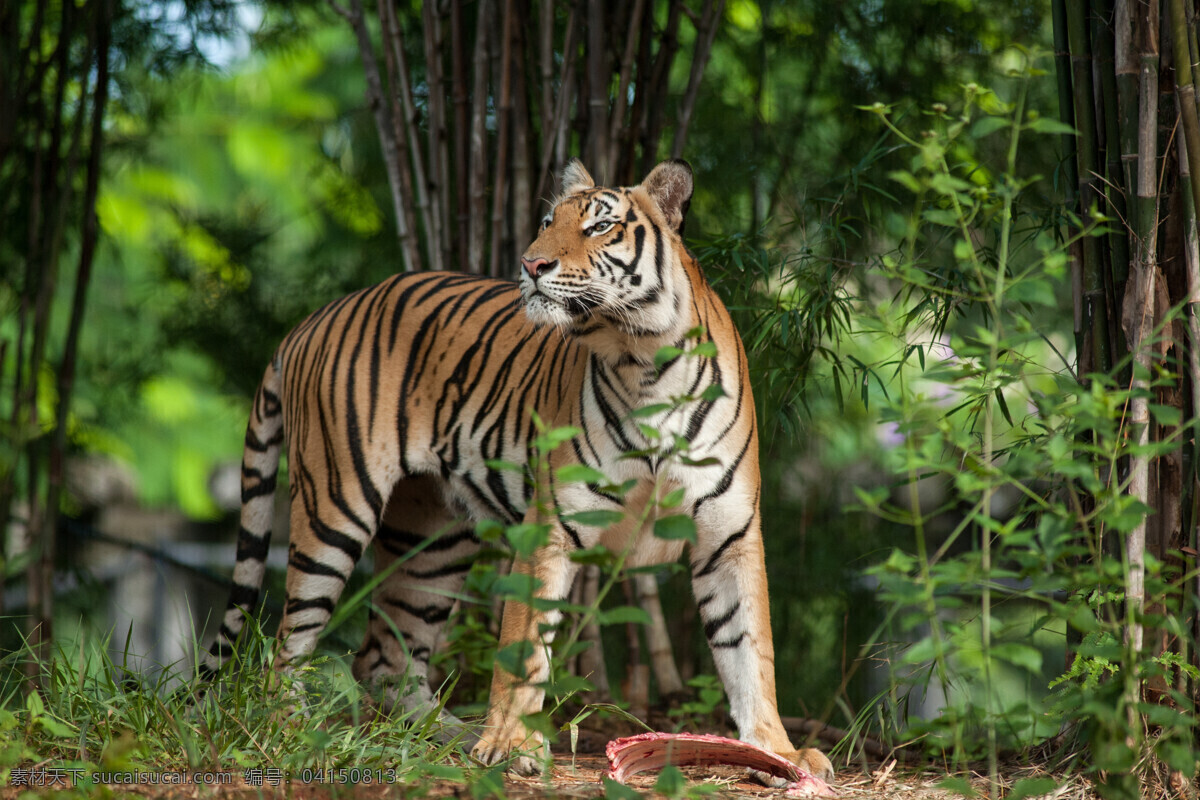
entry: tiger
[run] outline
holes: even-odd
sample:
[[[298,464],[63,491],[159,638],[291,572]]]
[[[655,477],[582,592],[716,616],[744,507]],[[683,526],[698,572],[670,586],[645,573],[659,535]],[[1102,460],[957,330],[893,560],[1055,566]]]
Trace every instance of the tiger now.
[[[527,475],[500,467],[503,462],[527,464],[538,417],[546,426],[572,429],[572,439],[548,454],[551,504],[548,541],[511,568],[534,579],[537,599],[564,600],[578,570],[571,554],[600,545],[627,553],[627,567],[677,561],[688,542],[651,535],[658,499],[668,493],[695,523],[689,558],[695,602],[741,738],[786,757],[811,773],[832,780],[832,764],[819,750],[792,746],[778,713],[761,522],[757,427],[745,351],[729,314],[682,239],[694,185],[692,169],[682,160],[660,162],[638,186],[600,187],[577,159],[563,168],[560,194],[521,259],[517,281],[453,272],[404,273],[332,302],[302,321],[279,345],[256,392],[246,433],[242,471],[242,503],[232,590],[221,626],[202,666],[210,673],[227,661],[262,588],[279,462],[285,446],[290,490],[290,538],[284,607],[274,668],[286,670],[312,654],[351,572],[370,544],[382,578],[352,672],[359,681],[388,687],[387,703],[409,710],[439,709],[428,675],[430,657],[480,543],[475,524],[484,519],[515,524],[538,516]],[[509,599],[503,605],[498,648],[535,641],[521,680],[496,663],[485,724],[470,750],[478,761],[527,776],[541,771],[542,734],[521,721],[543,707],[549,645],[561,613]],[[557,481],[560,468],[571,464],[595,468],[615,484],[634,487],[623,498],[592,483]],[[626,511],[624,522],[607,527],[584,524],[576,511]],[[688,460],[657,453],[651,429],[667,440],[687,442]],[[462,722],[442,709],[448,729],[469,736]],[[689,335],[712,344],[683,355]]]

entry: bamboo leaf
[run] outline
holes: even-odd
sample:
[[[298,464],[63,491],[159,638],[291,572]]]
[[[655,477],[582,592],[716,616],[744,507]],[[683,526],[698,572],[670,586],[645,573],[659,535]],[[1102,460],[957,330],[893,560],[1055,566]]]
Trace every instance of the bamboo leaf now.
[[[996,387],[994,392],[998,405],[1003,416],[1010,426],[1014,426],[1014,423],[1008,407],[1002,390],[1000,387]]]
[[[1038,133],[1078,136],[1078,131],[1074,128],[1050,117],[1039,117],[1026,125],[1025,129]]]

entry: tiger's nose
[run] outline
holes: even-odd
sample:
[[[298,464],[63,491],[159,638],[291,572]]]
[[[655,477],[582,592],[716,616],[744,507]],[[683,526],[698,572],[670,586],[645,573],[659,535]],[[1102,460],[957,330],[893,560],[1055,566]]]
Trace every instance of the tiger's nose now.
[[[524,269],[531,277],[537,279],[539,271],[544,272],[549,270],[556,266],[557,262],[552,262],[544,258],[539,257],[531,259],[522,256],[521,262]]]

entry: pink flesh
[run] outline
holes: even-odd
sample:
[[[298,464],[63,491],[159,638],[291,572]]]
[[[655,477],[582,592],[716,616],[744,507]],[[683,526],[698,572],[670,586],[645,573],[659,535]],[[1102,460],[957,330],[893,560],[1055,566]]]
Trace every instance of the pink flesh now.
[[[723,737],[704,734],[672,734],[657,731],[609,741],[606,750],[610,766],[608,777],[624,784],[629,777],[643,771],[660,769],[668,764],[683,766],[720,764],[749,767],[789,781],[787,796],[834,796],[832,789],[823,781],[776,754],[754,745]]]

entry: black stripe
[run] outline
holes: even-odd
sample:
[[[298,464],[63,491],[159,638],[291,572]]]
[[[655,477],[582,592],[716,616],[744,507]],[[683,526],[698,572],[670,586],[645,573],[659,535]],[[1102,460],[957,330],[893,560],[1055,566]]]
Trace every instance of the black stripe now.
[[[717,563],[729,547],[735,542],[743,538],[748,531],[755,517],[753,514],[750,519],[743,528],[727,537],[724,541],[711,555],[703,568],[698,572],[694,573],[695,578],[703,577],[711,573],[716,569]]]
[[[331,566],[313,559],[306,554],[294,548],[289,555],[288,564],[290,568],[294,568],[306,574],[338,578],[343,581],[347,580],[347,576]]]
[[[723,649],[732,648],[736,648],[741,642],[746,635],[744,631],[736,637],[737,638],[720,642],[711,642],[710,646],[715,649],[719,648]]]
[[[336,548],[342,551],[356,564],[362,555],[362,545],[355,539],[334,529],[317,518],[313,509],[308,508],[310,523],[314,533],[323,544]]]
[[[693,516],[697,513],[703,503],[719,496],[728,490],[740,464],[747,451],[753,436],[748,436],[742,448],[734,462],[724,474],[713,491],[697,500],[696,504],[693,508]]]
[[[577,532],[560,517],[559,522],[561,526],[571,539],[576,549],[582,550],[583,546],[582,542]]]
[[[704,625],[704,631],[707,639],[711,641],[715,634],[725,625],[733,619],[740,607],[740,600],[731,607],[727,613],[720,617],[707,621]]]
[[[470,570],[471,564],[469,561],[455,560],[439,567],[427,570],[420,571],[414,570],[406,570],[406,573],[413,578],[420,579],[430,579],[465,573]]]
[[[247,611],[252,611],[258,599],[260,587],[234,583],[231,587],[227,610],[237,608]]]
[[[407,554],[409,550],[425,542],[428,537],[416,533],[395,528],[381,523],[379,529],[377,540],[388,552],[400,556]],[[479,540],[472,529],[466,529],[455,533],[438,536],[422,549],[421,553],[432,553],[446,551],[468,541],[478,544]]]
[[[277,474],[272,474],[264,477],[259,470],[243,467],[242,473],[244,477],[257,478],[259,482],[255,485],[243,488],[241,494],[241,502],[245,504],[256,497],[268,496],[274,493],[277,483]]]
[[[264,561],[267,557],[269,550],[271,531],[267,531],[260,535],[254,533],[243,527],[239,527],[236,556],[236,561],[253,560]]]
[[[286,607],[286,613],[290,615],[298,612],[315,609],[322,610],[332,614],[334,606],[334,602],[331,598],[322,596],[308,599],[289,598]]]
[[[420,607],[412,605],[401,599],[393,597],[386,597],[384,602],[401,610],[429,624],[433,624],[443,622],[449,618],[452,606],[429,605]]]
[[[247,427],[244,445],[246,449],[258,452],[264,452],[273,446],[280,444],[283,439],[282,428],[265,441],[259,439],[254,429],[253,423]]]

